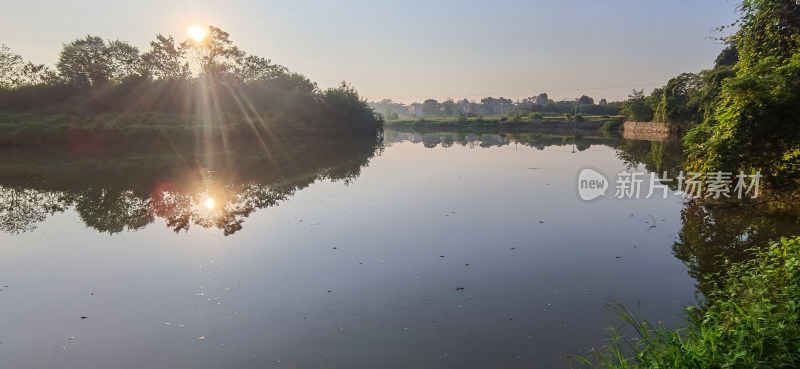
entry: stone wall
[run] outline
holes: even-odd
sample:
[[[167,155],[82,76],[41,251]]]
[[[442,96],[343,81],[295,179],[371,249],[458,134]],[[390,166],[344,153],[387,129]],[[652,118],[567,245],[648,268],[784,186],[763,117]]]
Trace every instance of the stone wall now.
[[[670,134],[670,130],[664,123],[654,122],[637,122],[625,121],[623,127],[623,138],[637,140],[660,141],[664,141],[668,139]]]

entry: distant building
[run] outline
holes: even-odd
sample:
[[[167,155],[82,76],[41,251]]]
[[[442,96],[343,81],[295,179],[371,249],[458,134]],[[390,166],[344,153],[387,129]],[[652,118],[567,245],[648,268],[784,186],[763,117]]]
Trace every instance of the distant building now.
[[[422,117],[423,116],[422,111],[422,104],[414,102],[408,106],[408,110],[409,114],[410,115],[418,117]]]

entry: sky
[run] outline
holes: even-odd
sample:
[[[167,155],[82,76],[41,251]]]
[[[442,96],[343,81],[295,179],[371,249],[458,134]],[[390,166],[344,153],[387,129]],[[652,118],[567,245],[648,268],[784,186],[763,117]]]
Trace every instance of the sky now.
[[[516,100],[546,92],[554,100],[575,98],[585,94],[596,99],[624,100],[634,87],[648,92],[682,72],[696,72],[713,66],[714,59],[724,46],[713,39],[725,35],[713,29],[735,21],[737,2],[722,0],[652,0],[492,1],[342,0],[320,1],[193,0],[79,1],[51,0],[6,0],[0,18],[0,42],[32,62],[54,65],[63,44],[88,34],[124,40],[146,51],[157,33],[173,35],[178,40],[187,39],[189,25],[213,25],[229,32],[234,43],[248,53],[268,58],[310,78],[326,89],[347,80],[369,101],[388,99],[403,103],[420,102],[427,99],[502,97]]]

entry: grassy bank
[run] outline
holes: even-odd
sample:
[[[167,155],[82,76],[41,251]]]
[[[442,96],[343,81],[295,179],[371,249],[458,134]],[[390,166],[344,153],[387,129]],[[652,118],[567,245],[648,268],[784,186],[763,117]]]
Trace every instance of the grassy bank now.
[[[688,323],[683,329],[671,329],[658,325],[653,325],[618,304],[612,306],[612,310],[637,332],[638,338],[622,337],[616,329],[611,330],[611,343],[605,351],[580,359],[586,366],[598,368],[800,368],[800,257],[800,237],[775,241],[766,249],[755,251],[755,257],[749,261],[730,265],[724,275],[709,276],[711,285],[706,306],[702,310],[688,309]]]
[[[49,115],[20,113],[0,114],[0,147],[15,147],[49,145],[105,145],[134,144],[160,142],[170,143],[194,141],[223,140],[250,140],[278,136],[322,136],[335,137],[345,135],[358,135],[336,119],[305,121],[281,114],[265,117],[250,117],[239,114],[224,113],[210,117],[191,114],[149,113],[109,113],[90,115],[53,114]]]

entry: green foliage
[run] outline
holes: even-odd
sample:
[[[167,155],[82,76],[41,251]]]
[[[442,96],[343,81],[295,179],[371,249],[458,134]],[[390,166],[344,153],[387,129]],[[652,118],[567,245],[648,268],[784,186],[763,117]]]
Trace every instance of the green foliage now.
[[[606,120],[603,124],[599,129],[603,132],[611,132],[620,130],[622,126],[622,122],[618,120]]]
[[[574,118],[574,120],[578,122],[582,122],[586,120],[585,119],[583,115],[579,114],[577,114]]]
[[[364,99],[361,98],[355,88],[345,82],[341,82],[340,86],[336,88],[329,88],[322,93],[323,107],[322,116],[330,121],[343,126],[335,128],[338,132],[340,130],[358,135],[377,135],[382,132],[383,118],[372,110]]]
[[[741,27],[729,41],[735,46],[738,56],[734,76],[724,79],[718,94],[714,99],[714,109],[704,122],[687,135],[686,140],[690,157],[690,169],[703,171],[726,170],[761,170],[768,185],[776,188],[795,189],[800,179],[800,159],[797,154],[800,149],[800,132],[797,128],[796,117],[800,116],[800,4],[790,0],[744,0],[739,8],[742,14],[739,21]],[[730,62],[726,60],[717,64],[726,64]]]
[[[82,39],[78,39],[64,45],[56,65],[59,73],[68,83],[81,87],[102,86],[120,82],[127,78],[136,74],[140,69],[139,52],[137,48],[119,40],[105,42],[101,37],[89,35]]]
[[[670,79],[667,84],[660,91],[660,98],[654,112],[654,120],[658,122],[662,122],[673,128],[680,129],[697,120],[698,107],[696,105],[697,99],[694,95],[702,88],[699,76],[691,73],[683,73],[677,77]]]
[[[610,307],[626,324],[634,328],[638,338],[622,337],[617,328],[611,329],[611,345],[603,352],[598,352],[579,360],[586,365],[597,368],[794,368],[800,365],[800,267],[800,238],[783,239],[770,244],[767,249],[755,251],[755,259],[737,264],[730,264],[726,274],[713,276],[712,288],[708,294],[708,303],[704,310],[687,309],[687,326],[683,329],[675,330],[649,323],[619,304],[613,303]]]
[[[532,120],[539,120],[543,119],[543,114],[538,112],[534,112],[527,115],[528,118]]]
[[[800,50],[800,4],[795,0],[743,0],[739,7],[741,15],[739,20],[740,30],[733,36],[732,41],[738,49],[739,59],[745,67],[752,64],[765,57],[773,56],[779,59],[789,58]]]
[[[645,95],[643,90],[637,91],[638,90],[633,90],[628,99],[622,103],[620,112],[626,119],[630,121],[647,122],[653,120],[653,109],[647,104]]]
[[[397,113],[392,109],[387,109],[384,114],[384,118],[388,121],[393,121],[399,119],[399,117]]]

